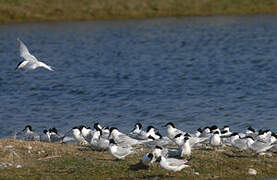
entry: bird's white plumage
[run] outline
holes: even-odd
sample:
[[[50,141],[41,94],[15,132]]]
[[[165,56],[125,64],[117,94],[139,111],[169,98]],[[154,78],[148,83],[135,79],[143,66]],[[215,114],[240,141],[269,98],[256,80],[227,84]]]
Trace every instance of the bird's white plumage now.
[[[17,68],[20,69],[20,68],[24,68],[28,70],[37,69],[35,68],[42,67],[51,71],[54,71],[51,66],[49,66],[46,64],[40,61],[38,61],[36,57],[30,53],[26,45],[18,38],[17,40],[19,43],[19,49],[20,57],[25,58],[23,59],[25,60],[18,64]]]
[[[116,144],[112,144],[110,143],[108,150],[111,155],[118,159],[123,159],[128,155],[134,153],[133,149],[130,147],[123,147],[119,146]]]
[[[185,165],[186,161],[178,159],[170,158],[166,158],[162,156],[158,157],[160,158],[160,166],[165,169],[167,170],[174,171],[174,172],[179,171],[186,167],[189,167],[189,165]]]

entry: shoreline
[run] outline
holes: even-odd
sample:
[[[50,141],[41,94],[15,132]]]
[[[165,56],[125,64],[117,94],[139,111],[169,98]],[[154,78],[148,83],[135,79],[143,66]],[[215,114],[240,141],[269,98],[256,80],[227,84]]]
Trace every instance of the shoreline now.
[[[103,152],[92,151],[89,147],[70,144],[58,144],[41,142],[27,141],[8,139],[0,139],[0,169],[1,177],[5,179],[69,179],[75,178],[82,179],[108,179],[117,177],[119,179],[158,179],[165,178],[169,172],[163,169],[156,163],[148,168],[142,165],[140,161],[143,154],[152,150],[145,149],[129,156],[122,160],[116,161],[107,151]],[[196,179],[244,179],[248,178],[261,179],[277,178],[277,149],[271,150],[272,156],[263,155],[259,156],[249,151],[239,152],[230,147],[224,147],[216,150],[212,149],[196,149],[192,151],[192,155],[186,158],[190,167],[186,168],[179,172],[171,172],[169,178]],[[249,174],[249,169],[254,169],[258,173],[255,175]]]
[[[277,14],[277,2],[273,0],[259,0],[261,1],[246,0],[242,1],[238,0],[224,0],[220,1],[208,0],[200,0],[196,1],[192,0],[175,0],[171,1],[165,0],[141,0],[143,1],[131,0],[127,1],[121,0],[95,0],[81,1],[69,0],[65,1],[61,0],[51,0],[48,2],[31,0],[27,1],[22,1],[13,0],[6,2],[0,2],[0,24],[18,23],[25,22],[46,22],[69,21],[107,20],[120,19],[139,19],[161,17],[177,17],[200,16],[229,15],[244,15],[267,14]]]

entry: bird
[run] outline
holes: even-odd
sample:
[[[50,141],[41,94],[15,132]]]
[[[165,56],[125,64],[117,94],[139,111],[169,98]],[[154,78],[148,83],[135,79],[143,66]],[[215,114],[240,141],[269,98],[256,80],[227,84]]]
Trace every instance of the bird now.
[[[249,126],[246,131],[246,134],[249,135],[253,134],[257,134],[256,130],[254,129],[250,126]]]
[[[151,148],[155,147],[156,146],[163,146],[174,145],[175,143],[170,139],[166,136],[160,136],[162,135],[156,132],[156,135],[159,136],[159,139],[156,139],[150,135],[149,137],[148,135],[148,141],[145,140],[145,142],[143,142],[144,147]]]
[[[147,153],[143,155],[142,159],[142,163],[146,166],[152,165],[154,162],[155,161],[153,153]]]
[[[24,140],[31,141],[40,141],[40,136],[38,134],[34,132],[31,125],[26,125],[24,129],[23,128],[22,132],[26,130],[26,131],[25,135]]]
[[[199,137],[202,133],[204,131],[200,128],[198,128],[195,134],[195,137]]]
[[[189,141],[189,137],[185,136],[187,137],[184,137],[184,143],[179,147],[180,157],[189,156],[191,155],[191,147]]]
[[[232,133],[230,137],[230,141],[232,146],[238,149],[240,150],[238,151],[242,151],[248,149],[247,142],[247,138],[241,138],[238,133]]]
[[[78,126],[80,127],[80,130],[83,137],[84,137],[87,142],[90,142],[92,138],[94,132],[93,129],[92,131],[90,127],[86,127],[83,125]]]
[[[125,147],[134,145],[141,144],[144,142],[149,141],[147,140],[139,140],[132,138],[129,136],[121,132],[116,128],[115,127],[111,127],[110,130],[110,137],[118,144]]]
[[[200,136],[201,137],[210,137],[212,135],[210,127],[206,126],[207,127],[204,127]]]
[[[233,133],[231,131],[230,133],[230,128],[227,124],[226,126],[224,126],[222,131],[221,132],[221,136],[229,136]]]
[[[184,168],[186,167],[190,167],[191,166],[184,164],[188,161],[179,159],[171,158],[166,158],[162,156],[159,156],[156,161],[159,162],[161,167],[167,170],[177,172],[175,171],[180,171]]]
[[[168,122],[164,127],[167,127],[167,135],[172,141],[176,135],[180,133],[183,134],[184,134],[186,133],[176,128],[172,122]]]
[[[78,144],[81,145],[87,145],[90,144],[86,141],[81,132],[81,128],[83,128],[79,126],[79,127],[76,126],[72,128],[73,133],[73,137]]]
[[[117,159],[124,159],[126,156],[135,152],[131,147],[122,147],[117,144],[114,140],[115,139],[110,139],[109,142],[109,146],[108,151],[111,155]]]
[[[221,132],[219,128],[215,125],[211,126],[210,129],[211,133],[218,132],[221,137]]]
[[[179,154],[179,150],[175,149],[171,149],[163,148],[162,147],[157,145],[157,147],[156,145],[152,152],[154,156],[154,160],[155,159],[160,156],[167,157],[167,158],[170,157],[178,157],[180,153]]]
[[[97,129],[93,134],[93,136],[90,143],[92,149],[99,151],[103,151],[108,149],[109,147],[109,140],[105,138],[102,137],[102,131],[101,129]]]
[[[134,129],[129,133],[131,134],[135,134],[133,135],[138,134],[142,131],[142,124],[140,123],[136,123]]]
[[[219,146],[223,143],[221,143],[220,132],[219,131],[215,131],[211,137],[210,138],[210,144],[213,146]]]
[[[155,128],[152,126],[148,126],[146,131],[143,131],[142,129],[142,125],[140,123],[136,123],[135,126],[135,127],[131,132],[129,135],[130,135],[130,137],[140,140],[144,140],[148,139],[148,138],[150,135],[156,139],[158,139],[158,138],[155,132]]]
[[[256,153],[262,153],[268,150],[274,146],[275,145],[273,145],[269,143],[265,143],[258,140],[255,141],[253,137],[252,136],[248,136],[246,137],[248,141],[247,140],[247,144],[246,142],[248,148],[252,151]]]
[[[17,69],[23,68],[27,70],[32,70],[41,67],[51,71],[54,71],[51,66],[48,65],[43,62],[39,61],[38,61],[36,57],[30,53],[26,45],[18,38],[17,37],[17,41],[18,41],[20,45],[19,46],[20,58],[21,56],[24,60],[19,63],[16,68]]]
[[[96,130],[99,129],[101,130],[102,134],[101,136],[104,138],[108,139],[110,134],[110,131],[108,126],[106,127],[102,127],[99,123],[95,123],[94,126],[94,127]]]
[[[57,133],[59,132],[57,130],[54,126],[52,129],[51,127],[48,131],[50,136],[50,142],[54,143],[55,142],[60,142],[60,144],[63,140],[65,136],[63,136]]]
[[[180,133],[176,135],[175,136],[173,140],[174,143],[175,141],[176,145],[181,146],[184,142],[184,135]]]
[[[43,133],[44,134],[40,135],[40,141],[45,142],[50,142],[50,135],[49,130],[45,129],[44,128]]]

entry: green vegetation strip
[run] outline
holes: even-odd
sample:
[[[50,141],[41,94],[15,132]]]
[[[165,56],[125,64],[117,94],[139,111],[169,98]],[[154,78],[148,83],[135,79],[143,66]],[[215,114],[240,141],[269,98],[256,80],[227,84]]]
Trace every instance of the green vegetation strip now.
[[[216,150],[206,149],[194,150],[191,156],[188,163],[191,167],[176,173],[169,173],[160,167],[157,163],[148,168],[144,167],[140,162],[142,155],[150,150],[145,150],[133,155],[128,156],[123,160],[117,161],[107,152],[97,152],[93,151],[88,147],[83,147],[75,145],[61,144],[54,144],[38,142],[29,142],[16,140],[0,139],[0,169],[1,179],[92,179],[147,179],[176,178],[176,176],[181,179],[244,179],[249,177],[256,178],[277,178],[277,150],[274,149],[270,152],[273,156],[258,156],[250,152],[239,152],[232,148],[220,148]],[[248,175],[249,168],[257,170],[257,175]],[[6,163],[6,167],[2,165]]]
[[[277,13],[277,0],[46,0],[0,0],[0,23],[22,22],[43,21],[54,21],[77,20],[109,19],[130,18],[144,18],[149,17],[172,16],[204,15],[221,15],[240,14]]]

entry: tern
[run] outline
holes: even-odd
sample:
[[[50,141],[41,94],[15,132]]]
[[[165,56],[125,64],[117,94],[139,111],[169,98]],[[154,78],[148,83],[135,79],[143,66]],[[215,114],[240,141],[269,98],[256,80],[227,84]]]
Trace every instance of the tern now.
[[[102,137],[102,131],[101,129],[97,129],[96,132],[93,133],[93,136],[90,143],[91,144],[91,148],[98,151],[103,151],[108,149],[109,147],[109,140],[107,139]]]
[[[184,143],[179,147],[180,157],[189,156],[191,155],[191,147],[189,141],[189,137],[186,136],[184,139]]]
[[[148,154],[144,154],[142,158],[142,163],[146,166],[152,165],[154,162],[155,161],[153,153],[146,153]]]
[[[269,144],[271,143],[265,143],[257,140],[256,142],[253,137],[249,136],[245,137],[248,139],[247,144],[248,148],[254,152],[259,153],[265,152],[266,151],[273,147],[274,145]]]
[[[240,150],[240,151],[248,149],[247,144],[247,138],[240,138],[239,134],[237,133],[232,133],[230,138],[231,144],[232,146]]]
[[[148,138],[150,135],[156,139],[160,139],[159,138],[156,134],[155,132],[155,128],[152,126],[148,126],[146,132],[142,130],[142,125],[139,123],[138,122],[135,126],[135,127],[131,132],[129,135],[130,135],[130,137],[140,140],[144,140],[148,139]]]
[[[129,147],[127,148],[122,147],[117,144],[113,139],[110,139],[109,142],[109,146],[108,150],[110,154],[114,157],[118,159],[123,159],[128,155],[134,153],[133,149]]]
[[[81,133],[83,137],[84,137],[87,142],[90,142],[92,138],[94,132],[93,129],[92,131],[90,127],[86,127],[83,125],[81,125],[80,128]]]
[[[83,127],[80,126],[78,127],[73,127],[72,129],[73,133],[73,137],[78,144],[82,145],[86,145],[90,144],[86,141],[81,132],[81,128]]]
[[[95,129],[97,130],[97,129],[101,130],[102,134],[101,136],[104,138],[108,139],[108,138],[110,134],[109,127],[102,127],[99,123],[95,123],[94,126]]]
[[[135,134],[133,135],[139,134],[142,130],[142,124],[140,123],[136,123],[134,129],[129,133],[131,134]]]
[[[227,126],[224,126],[222,131],[221,132],[221,136],[229,136],[233,133],[229,131],[231,130],[230,129],[229,126],[225,125]]]
[[[40,141],[40,136],[32,130],[32,126],[31,125],[27,125],[22,131],[23,131],[27,130],[26,131],[25,135],[24,140],[31,141]]]
[[[172,141],[176,135],[180,133],[183,134],[184,134],[186,133],[176,128],[172,122],[170,122],[166,124],[165,127],[167,127],[167,132],[168,136]]]
[[[158,133],[155,134],[160,137],[157,139],[156,139],[150,135],[148,138],[148,141],[144,142],[143,145],[148,148],[152,148],[156,146],[166,146],[176,144],[173,141],[166,136],[163,137]]]
[[[115,140],[115,142],[121,145],[122,146],[130,146],[138,144],[143,144],[141,143],[145,142],[149,140],[139,140],[132,138],[125,134],[121,132],[116,128],[115,127],[111,127],[110,130],[110,137]]]
[[[53,142],[51,143],[56,142],[62,142],[65,136],[63,136],[59,135],[57,130],[54,126],[53,128],[50,128],[48,132],[49,132],[50,138],[50,142]]]
[[[215,131],[211,137],[210,138],[210,144],[213,146],[218,146],[222,144],[221,142],[220,133],[219,131]]]
[[[40,137],[40,141],[45,142],[50,142],[50,134],[49,130],[45,129],[44,131],[43,129],[43,133]]]
[[[175,171],[180,171],[184,168],[186,167],[190,167],[191,166],[184,164],[188,161],[172,158],[166,158],[162,156],[159,156],[156,161],[159,162],[161,167],[167,170],[177,172]]]
[[[20,58],[21,56],[24,60],[19,63],[16,68],[17,69],[23,68],[27,70],[32,70],[41,67],[51,71],[54,71],[51,66],[48,65],[43,62],[39,61],[38,61],[36,57],[30,53],[26,45],[18,38],[17,41],[18,41],[20,45],[19,49],[20,53]]]

